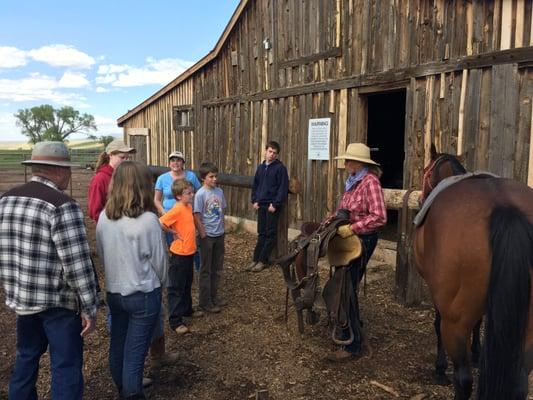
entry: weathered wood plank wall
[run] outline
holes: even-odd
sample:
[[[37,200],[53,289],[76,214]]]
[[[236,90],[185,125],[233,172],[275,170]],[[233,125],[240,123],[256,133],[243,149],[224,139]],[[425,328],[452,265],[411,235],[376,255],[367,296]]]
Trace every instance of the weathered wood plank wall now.
[[[533,55],[532,2],[520,0],[471,1],[423,0],[249,0],[217,57],[163,96],[126,120],[122,126],[150,128],[152,163],[165,165],[167,153],[175,149],[184,150],[190,167],[195,168],[204,160],[214,161],[223,172],[251,175],[260,161],[266,140],[278,140],[282,147],[281,158],[288,167],[290,175],[300,179],[305,188],[290,205],[290,216],[293,226],[298,220],[319,219],[332,207],[341,188],[343,175],[336,162],[308,161],[306,156],[308,119],[331,116],[331,159],[344,149],[347,143],[366,140],[366,94],[399,88],[406,91],[406,104],[404,185],[419,187],[423,165],[427,162],[430,141],[435,141],[440,151],[465,154],[467,169],[486,169],[527,182],[531,128],[531,102],[533,94]],[[249,192],[228,188],[229,214],[250,217]],[[193,105],[194,126],[187,130],[178,130],[173,124],[174,106]]]

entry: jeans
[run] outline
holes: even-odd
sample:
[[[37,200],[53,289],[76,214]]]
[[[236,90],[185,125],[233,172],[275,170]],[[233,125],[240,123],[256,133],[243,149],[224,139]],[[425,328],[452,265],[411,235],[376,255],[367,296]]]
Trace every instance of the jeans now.
[[[38,398],[35,385],[38,376],[39,362],[40,358],[49,346],[51,374],[51,398],[55,400],[62,399],[81,399],[83,394],[83,377],[82,373],[83,357],[83,340],[80,335],[82,328],[80,316],[76,312],[63,308],[52,308],[36,314],[28,315],[18,315],[17,320],[17,327],[16,360],[9,387],[9,399],[33,400]]]
[[[167,296],[168,302],[168,307],[169,325],[172,330],[183,324],[183,317],[192,315],[193,311],[192,306],[192,299],[191,292],[193,280],[193,263],[194,255],[182,256],[183,255],[172,254],[170,258],[170,264],[168,274]]]
[[[360,353],[362,344],[361,331],[361,322],[359,310],[358,293],[358,287],[366,269],[366,267],[377,245],[378,237],[377,233],[371,233],[373,234],[359,235],[362,243],[362,250],[363,252],[360,258],[354,261],[350,267],[350,271],[353,288],[355,292],[355,307],[350,307],[350,325],[354,333],[354,340],[351,344],[346,346],[346,351],[356,354]]]
[[[151,341],[153,331],[159,318],[161,307],[161,287],[147,293],[139,292],[126,296],[115,293],[107,293],[107,300],[112,317],[111,336],[109,354],[109,365],[112,378],[122,397],[142,395],[142,382],[144,363]]]
[[[217,300],[219,283],[222,273],[224,254],[224,235],[216,237],[210,237],[208,236],[200,240],[201,254],[201,263],[199,279],[199,307],[205,309],[216,305]]]
[[[253,261],[268,264],[271,252],[276,245],[277,237],[277,229],[280,213],[282,206],[278,206],[273,214],[268,211],[268,205],[260,205],[258,212],[257,230],[258,234],[257,242],[254,250]]]

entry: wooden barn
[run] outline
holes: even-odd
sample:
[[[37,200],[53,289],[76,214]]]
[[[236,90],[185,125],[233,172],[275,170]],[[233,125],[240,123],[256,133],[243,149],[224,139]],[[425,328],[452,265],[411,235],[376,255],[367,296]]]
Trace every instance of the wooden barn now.
[[[351,142],[363,141],[375,150],[372,157],[383,165],[382,185],[386,188],[420,188],[422,170],[428,159],[430,143],[435,142],[439,151],[465,155],[467,170],[486,170],[533,185],[532,106],[533,80],[533,1],[521,0],[241,0],[214,49],[180,76],[118,119],[127,140],[141,150],[139,156],[149,164],[166,165],[168,153],[175,149],[183,151],[192,170],[205,160],[214,161],[223,173],[253,175],[268,140],[277,140],[282,146],[280,157],[291,175],[302,182],[302,191],[289,200],[289,221],[294,228],[301,220],[320,220],[335,204],[345,179],[342,165],[333,159]],[[247,190],[226,188],[230,215],[253,218]],[[310,124],[317,119],[324,121],[327,129],[319,132]]]

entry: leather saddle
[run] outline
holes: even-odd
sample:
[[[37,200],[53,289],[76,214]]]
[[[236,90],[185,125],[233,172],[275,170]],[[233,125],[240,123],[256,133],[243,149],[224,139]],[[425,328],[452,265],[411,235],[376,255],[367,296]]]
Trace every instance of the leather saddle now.
[[[276,263],[281,266],[285,282],[292,295],[297,313],[299,331],[303,334],[303,309],[308,311],[308,321],[312,323],[319,320],[313,308],[316,298],[320,294],[318,274],[318,259],[327,256],[330,265],[339,267],[347,264],[361,256],[362,248],[360,240],[355,234],[346,238],[342,238],[336,234],[338,227],[350,223],[348,210],[340,210],[335,217],[320,224],[309,222],[302,224],[301,233],[290,245],[290,250],[288,254],[278,259]],[[305,277],[298,276],[294,263],[296,259],[303,251]]]

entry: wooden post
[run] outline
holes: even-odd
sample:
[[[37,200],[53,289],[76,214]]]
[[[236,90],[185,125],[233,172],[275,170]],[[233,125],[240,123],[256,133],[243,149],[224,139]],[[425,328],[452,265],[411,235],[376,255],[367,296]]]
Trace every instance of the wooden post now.
[[[286,254],[288,250],[288,241],[289,215],[288,210],[289,208],[288,201],[282,206],[281,213],[279,218],[277,234],[277,244],[272,257],[274,258]],[[232,187],[251,188],[253,183],[253,176],[245,176],[241,175],[218,173],[218,184]],[[157,166],[148,166],[153,176],[154,182],[158,176],[169,171],[169,167]],[[289,181],[289,194],[295,194],[299,193],[301,185],[297,179],[291,178]],[[193,171],[198,177],[199,177],[198,171]]]

